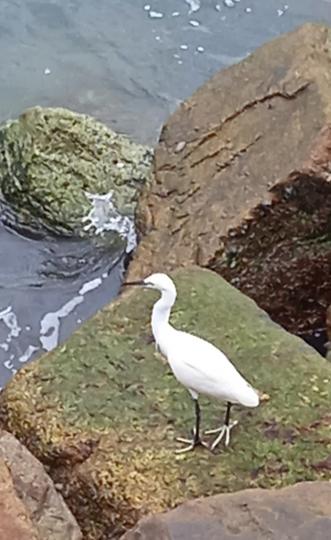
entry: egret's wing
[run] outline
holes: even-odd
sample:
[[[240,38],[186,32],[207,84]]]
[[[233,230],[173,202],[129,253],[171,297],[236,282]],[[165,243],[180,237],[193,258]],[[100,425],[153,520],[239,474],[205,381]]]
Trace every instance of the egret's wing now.
[[[223,352],[210,343],[196,336],[182,332],[178,332],[176,351],[169,351],[169,360],[178,379],[186,386],[198,392],[217,397],[220,399],[241,403],[247,406],[253,406],[257,399],[257,394],[250,384],[245,380],[228,359]],[[178,358],[178,363],[174,357]]]

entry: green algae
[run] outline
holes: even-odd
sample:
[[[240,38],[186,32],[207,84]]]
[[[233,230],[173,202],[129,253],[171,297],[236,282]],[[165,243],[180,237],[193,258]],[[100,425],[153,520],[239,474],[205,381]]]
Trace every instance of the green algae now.
[[[24,112],[17,120],[9,121],[0,127],[0,192],[15,213],[19,222],[34,229],[43,227],[62,234],[86,234],[83,229],[82,220],[88,215],[91,206],[85,192],[95,194],[105,194],[112,191],[115,205],[119,212],[126,215],[133,215],[141,188],[151,180],[152,151],[147,147],[133,143],[125,137],[116,133],[91,117],[60,108],[48,108],[34,107]]]
[[[260,407],[253,410],[234,408],[233,416],[240,420],[229,449],[221,449],[214,455],[202,450],[188,455],[175,455],[175,436],[188,435],[193,419],[193,407],[187,391],[178,384],[150,342],[149,316],[156,295],[151,291],[135,290],[124,295],[85,324],[61,347],[22,370],[2,393],[0,399],[0,417],[4,425],[13,432],[47,465],[54,480],[64,486],[63,494],[89,540],[104,538],[106,533],[118,535],[145,513],[173,507],[187,498],[257,486],[265,487],[286,485],[297,481],[330,478],[330,471],[318,465],[331,454],[330,409],[331,387],[331,365],[303,342],[284,331],[250,300],[214,273],[193,267],[173,274],[178,287],[178,300],[172,314],[172,324],[210,340],[223,349],[247,378],[263,395]],[[221,403],[201,398],[204,430],[218,425],[225,410]]]

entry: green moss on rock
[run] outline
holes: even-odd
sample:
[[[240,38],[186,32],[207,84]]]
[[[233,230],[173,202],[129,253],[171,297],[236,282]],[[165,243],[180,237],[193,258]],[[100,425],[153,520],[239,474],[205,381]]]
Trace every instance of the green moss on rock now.
[[[35,228],[41,225],[57,232],[83,234],[82,220],[88,213],[91,206],[85,192],[96,194],[105,194],[112,190],[117,209],[124,214],[133,214],[138,196],[143,185],[151,179],[152,151],[147,147],[133,143],[123,136],[119,135],[91,117],[61,108],[46,108],[36,107],[27,110],[17,120],[9,121],[0,128],[0,191],[5,199],[14,210],[20,222]]]
[[[144,514],[172,507],[188,498],[256,486],[268,487],[330,477],[330,471],[322,464],[331,452],[330,428],[331,366],[304,342],[280,328],[253,302],[214,273],[207,270],[193,268],[178,271],[173,275],[178,287],[178,299],[172,315],[173,324],[212,341],[226,352],[242,372],[264,396],[260,408],[253,410],[235,408],[234,415],[241,421],[233,434],[231,447],[214,455],[202,450],[186,455],[175,455],[175,436],[188,434],[193,420],[192,404],[187,391],[178,384],[148,339],[150,310],[155,297],[154,292],[137,290],[127,293],[84,325],[61,347],[22,370],[0,395],[1,422],[46,464],[83,529],[86,539],[93,540],[119,534]],[[223,404],[202,399],[203,429],[217,425],[223,416]]]

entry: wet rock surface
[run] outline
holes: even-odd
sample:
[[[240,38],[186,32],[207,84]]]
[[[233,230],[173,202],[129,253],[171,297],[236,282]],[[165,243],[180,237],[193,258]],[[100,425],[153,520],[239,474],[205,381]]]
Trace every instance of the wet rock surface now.
[[[56,490],[52,482],[41,463],[17,440],[10,433],[0,430],[0,536],[1,540],[26,540],[81,540],[82,536],[76,521],[66,506],[61,496]]]
[[[331,29],[320,25],[306,24],[294,32],[283,36],[263,46],[245,60],[217,74],[178,109],[163,128],[155,156],[155,177],[151,187],[145,191],[140,201],[137,220],[142,239],[129,270],[128,280],[141,277],[152,271],[167,270],[194,263],[215,270],[243,292],[250,296],[277,321],[290,331],[301,335],[325,328],[326,309],[331,300],[330,199],[330,159],[331,86],[329,78]]]
[[[232,446],[226,451],[222,448],[214,455],[202,450],[185,456],[175,456],[175,437],[188,434],[193,422],[192,403],[186,390],[179,385],[161,360],[149,338],[151,308],[156,296],[152,291],[134,290],[125,294],[90,320],[63,345],[18,373],[0,396],[0,421],[45,464],[81,527],[85,540],[100,540],[108,537],[118,537],[148,513],[161,512],[191,498],[252,487],[277,487],[305,480],[329,479],[328,458],[331,452],[329,432],[330,418],[331,365],[311,348],[273,323],[253,302],[213,272],[195,267],[174,273],[179,296],[171,318],[175,327],[192,332],[213,342],[227,354],[242,373],[262,393],[261,406],[255,411],[235,408],[233,415],[240,423],[232,438]],[[201,399],[203,430],[219,423],[224,414],[224,404]]]
[[[118,213],[133,216],[137,197],[143,185],[150,180],[152,152],[148,147],[136,144],[121,136],[91,117],[60,108],[48,108],[34,107],[24,112],[18,120],[10,121],[0,126],[0,192],[21,225],[26,225],[33,229],[46,228],[55,233],[85,235],[89,234],[84,229],[85,221],[91,209],[91,203],[87,194],[100,196],[112,193],[112,201]]]
[[[328,538],[331,525],[331,484],[326,482],[304,482],[297,485],[277,490],[247,490],[233,494],[220,495],[187,503],[170,512],[142,520],[134,529],[123,536],[121,540],[266,540],[296,539],[305,540],[324,540]]]

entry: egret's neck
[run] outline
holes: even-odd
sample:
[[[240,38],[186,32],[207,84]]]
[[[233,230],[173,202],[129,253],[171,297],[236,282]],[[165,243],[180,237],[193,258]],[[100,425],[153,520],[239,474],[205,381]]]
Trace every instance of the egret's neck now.
[[[172,328],[170,327],[169,320],[171,309],[175,301],[176,297],[176,293],[173,291],[163,291],[160,298],[154,305],[152,313],[152,328],[154,339],[158,343],[163,333]]]

